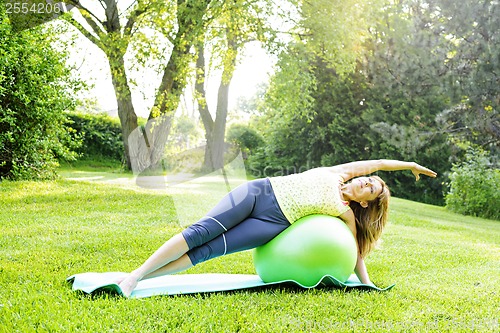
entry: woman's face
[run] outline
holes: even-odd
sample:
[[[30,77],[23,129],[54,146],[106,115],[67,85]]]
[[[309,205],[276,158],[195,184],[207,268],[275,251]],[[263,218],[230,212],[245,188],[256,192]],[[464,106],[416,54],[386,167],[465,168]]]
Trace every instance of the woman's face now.
[[[381,183],[377,179],[370,177],[359,177],[352,179],[351,184],[353,193],[356,201],[361,202],[369,202],[374,200],[382,193],[383,187]]]

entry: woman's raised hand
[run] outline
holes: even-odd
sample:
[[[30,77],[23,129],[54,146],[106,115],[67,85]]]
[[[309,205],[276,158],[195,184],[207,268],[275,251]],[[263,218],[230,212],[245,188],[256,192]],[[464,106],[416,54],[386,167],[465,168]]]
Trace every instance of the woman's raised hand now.
[[[437,175],[437,173],[416,163],[413,164],[415,164],[411,169],[411,170],[415,177],[417,182],[420,178],[420,174],[422,174],[431,177],[436,177]]]

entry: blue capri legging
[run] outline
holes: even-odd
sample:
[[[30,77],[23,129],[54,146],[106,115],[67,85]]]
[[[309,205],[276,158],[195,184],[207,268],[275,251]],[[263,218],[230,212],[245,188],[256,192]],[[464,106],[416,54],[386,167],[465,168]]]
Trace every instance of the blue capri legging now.
[[[241,185],[229,193],[204,217],[194,224],[185,229],[182,233],[190,249],[187,253],[193,265],[220,256],[257,247],[268,242],[290,225],[277,203],[276,198],[268,178],[251,181]]]

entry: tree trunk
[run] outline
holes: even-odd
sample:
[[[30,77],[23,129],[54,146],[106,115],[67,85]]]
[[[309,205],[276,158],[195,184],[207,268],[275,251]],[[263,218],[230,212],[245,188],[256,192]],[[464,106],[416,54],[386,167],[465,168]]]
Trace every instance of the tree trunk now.
[[[118,109],[118,115],[120,120],[122,132],[122,138],[124,145],[124,155],[127,170],[132,170],[132,165],[129,140],[128,139],[130,135],[138,126],[137,116],[134,109],[131,93],[127,78],[123,56],[118,50],[107,54],[111,72],[112,82],[115,92]]]
[[[225,83],[222,81],[219,87],[218,93],[216,117],[212,131],[208,136],[207,145],[205,153],[204,169],[213,170],[221,169],[224,165],[225,140],[225,132],[227,120],[228,108],[229,87],[229,83]]]
[[[70,17],[66,19],[79,30],[88,39],[104,51],[108,59],[118,106],[118,113],[122,128],[122,137],[124,145],[124,155],[127,168],[139,173],[160,163],[169,134],[173,117],[178,106],[181,94],[186,85],[186,79],[191,59],[190,49],[203,34],[207,21],[214,17],[205,18],[211,0],[177,0],[177,32],[173,42],[173,50],[165,69],[155,102],[150,114],[148,123],[143,130],[138,128],[137,119],[132,102],[131,93],[127,80],[124,59],[137,19],[148,10],[148,6],[138,6],[130,15],[123,29],[120,21],[120,17],[116,0],[102,0],[105,11],[105,20],[101,22],[96,15],[78,3],[76,5],[90,29]]]
[[[229,92],[230,82],[232,78],[236,61],[237,49],[236,43],[228,36],[228,44],[232,57],[229,64],[224,67],[221,82],[219,86],[218,93],[215,122],[213,121],[207,107],[206,103],[199,106],[199,111],[205,127],[207,144],[206,147],[203,168],[206,171],[212,171],[223,168],[224,164],[225,140],[225,134],[228,112]],[[197,67],[199,71],[199,75],[204,75],[205,71],[205,64],[203,54],[203,47],[199,47],[199,56],[197,62]],[[203,86],[203,78],[199,77],[197,79],[196,91],[205,97],[205,90]]]
[[[207,10],[210,0],[191,2],[190,1],[178,0],[178,9],[177,13],[179,28],[173,43],[173,49],[169,60],[165,68],[160,86],[155,101],[155,103],[150,113],[147,127],[145,133],[147,137],[147,142],[149,154],[149,165],[154,168],[160,163],[163,157],[165,148],[171,128],[173,118],[176,110],[179,104],[180,98],[187,84],[186,73],[192,60],[192,56],[190,50],[204,32],[203,17]]]

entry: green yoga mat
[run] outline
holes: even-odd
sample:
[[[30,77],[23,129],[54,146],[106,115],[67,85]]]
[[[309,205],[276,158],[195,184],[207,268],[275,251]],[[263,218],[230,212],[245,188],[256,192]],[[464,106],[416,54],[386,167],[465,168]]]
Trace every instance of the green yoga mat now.
[[[394,285],[389,286],[385,288],[379,288],[373,285],[362,284],[354,274],[345,282],[341,282],[331,276],[326,275],[314,286],[310,287],[306,287],[295,281],[291,280],[286,280],[277,282],[265,283],[258,275],[244,274],[180,274],[176,275],[167,275],[140,281],[129,298],[143,298],[162,295],[173,295],[227,291],[245,289],[265,286],[285,284],[293,284],[306,289],[319,287],[352,288],[360,288],[368,290],[372,290],[383,291],[391,289]],[[107,292],[122,295],[120,288],[114,281],[120,277],[126,275],[126,273],[118,272],[107,272],[105,273],[83,273],[74,275],[67,278],[67,281],[72,284],[72,289],[76,291],[82,291],[87,294],[102,292]]]

